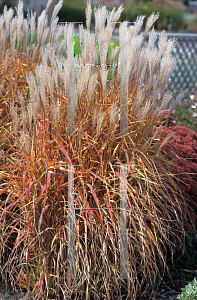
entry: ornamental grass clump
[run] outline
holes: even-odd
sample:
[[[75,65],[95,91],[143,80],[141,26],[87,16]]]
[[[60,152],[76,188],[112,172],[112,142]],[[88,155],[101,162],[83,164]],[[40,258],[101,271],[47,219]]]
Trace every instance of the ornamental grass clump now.
[[[8,97],[9,84],[2,87],[2,99],[4,122],[1,126],[1,183],[0,232],[1,271],[5,278],[5,283],[29,293],[38,299],[115,299],[126,293],[129,299],[136,299],[145,294],[149,284],[154,288],[154,284],[160,273],[157,266],[158,259],[166,268],[162,250],[166,242],[170,248],[183,242],[185,234],[184,221],[190,222],[193,230],[194,224],[188,212],[183,215],[184,199],[171,173],[166,171],[160,162],[166,160],[159,151],[155,140],[162,127],[157,125],[160,114],[169,106],[169,115],[176,104],[180,102],[185,93],[183,92],[174,100],[166,88],[167,83],[176,62],[170,55],[176,41],[167,39],[165,32],[160,35],[158,50],[155,45],[156,34],[152,26],[159,16],[153,13],[147,21],[144,33],[140,33],[144,16],[137,18],[133,35],[127,34],[127,21],[120,24],[120,48],[113,49],[110,55],[110,68],[107,68],[108,49],[114,27],[123,10],[122,5],[108,15],[106,7],[95,9],[95,32],[90,33],[91,5],[87,2],[87,30],[80,24],[79,31],[81,46],[81,55],[74,57],[73,24],[64,27],[64,40],[57,50],[56,30],[58,21],[56,16],[62,4],[61,0],[55,8],[50,27],[46,27],[47,21],[46,11],[42,12],[38,22],[36,46],[31,36],[30,48],[35,46],[31,62],[30,69],[26,69],[22,84],[17,79],[17,87],[12,97]],[[119,248],[119,240],[125,235],[124,224],[128,237],[128,258],[127,283],[119,272],[120,255]],[[21,17],[16,18],[21,25],[17,32],[19,45],[26,45],[22,36],[22,25],[28,29],[34,27],[35,21],[26,21]],[[127,216],[122,208],[122,190],[126,185],[128,192],[126,204]],[[9,36],[8,27],[2,27],[4,36]],[[146,48],[143,44],[149,31],[149,41]],[[18,10],[22,17],[22,2],[19,2]],[[24,64],[19,55],[19,69]],[[11,42],[10,46],[14,52],[18,51]],[[74,248],[72,253],[68,252],[72,244]],[[5,53],[1,50],[1,62]],[[128,111],[124,100],[128,99]],[[126,267],[126,255],[122,258]],[[10,17],[9,24],[16,22]],[[120,100],[120,121],[119,118],[119,98]],[[114,60],[118,52],[118,62]],[[48,36],[49,43],[44,45]],[[74,255],[70,260],[70,254]]]

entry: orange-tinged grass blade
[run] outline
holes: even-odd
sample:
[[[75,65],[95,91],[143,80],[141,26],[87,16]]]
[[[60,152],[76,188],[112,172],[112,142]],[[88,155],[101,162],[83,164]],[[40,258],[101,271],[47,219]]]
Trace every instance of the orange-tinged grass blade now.
[[[59,234],[59,232],[57,232],[54,237],[51,243],[51,252],[52,250],[53,245]]]
[[[46,210],[50,205],[46,205],[42,210],[39,220],[38,231],[39,233],[41,225],[43,217],[43,215]]]
[[[1,248],[0,252],[0,254],[5,245],[7,241],[12,233],[14,229],[19,223],[18,221],[15,225],[16,226],[13,226],[10,232],[3,245]],[[10,227],[11,227],[11,226],[10,225]]]
[[[99,181],[103,181],[103,183],[104,183],[110,187],[110,185],[102,178],[98,175],[91,171],[88,172],[93,175],[97,178],[101,180]]]
[[[17,181],[18,180],[13,180],[15,181],[11,181],[3,190],[0,190],[0,195],[4,193],[13,183]],[[3,167],[2,166],[2,168],[3,168]],[[0,218],[0,220],[1,220],[1,219]]]
[[[29,259],[30,254],[31,246],[28,247],[28,252],[27,263],[28,265]]]
[[[125,153],[127,160],[128,172],[130,172],[130,163],[129,159],[128,152],[125,148],[121,148]]]
[[[111,210],[111,209],[110,205],[105,197],[104,196],[104,200],[106,204],[106,208],[108,209],[109,215],[110,215],[113,226],[114,228],[115,226],[112,215]]]
[[[36,288],[39,283],[39,281],[37,281],[32,291],[32,295],[33,294]]]
[[[71,284],[71,271],[69,267],[67,268],[68,278],[69,288]]]
[[[25,182],[25,178],[27,171],[26,169],[23,173],[23,192],[24,194]]]
[[[45,194],[44,205],[46,203],[47,197],[47,193],[50,181],[51,175],[53,173],[49,172],[48,171],[47,178],[46,189]]]
[[[103,180],[103,184],[104,183],[110,187],[110,185],[103,179],[98,175],[91,171],[89,173],[93,175],[97,178],[101,180],[102,182]],[[113,222],[111,211],[110,205],[109,204],[106,198],[104,198],[104,200],[107,205],[108,208],[109,206],[109,212],[112,222]],[[114,226],[114,223],[113,224]]]
[[[99,204],[99,202],[94,189],[93,186],[92,186],[89,184],[86,185],[90,188],[91,191],[97,206],[99,210],[100,216],[100,223],[103,223],[103,219]]]
[[[94,147],[94,149],[95,149],[97,153],[100,158],[101,161],[101,157],[95,145],[94,144],[90,144],[90,146]]]
[[[89,225],[90,223],[90,229],[92,234],[93,230],[92,223],[92,216],[90,207],[88,202],[86,200],[86,203],[83,199],[83,198],[80,192],[79,193],[80,195],[77,196],[81,199],[81,201],[83,204],[84,209],[82,210],[82,214],[83,214],[88,223],[88,227]],[[89,222],[87,216],[86,207],[87,207],[89,218]],[[77,197],[75,200],[77,205],[79,206],[79,201],[78,203]]]
[[[138,231],[135,224],[133,219],[130,213],[129,216],[129,217],[133,226],[134,229],[139,239],[140,242],[141,240],[141,239]],[[129,204],[132,214],[134,214],[131,204],[129,200],[127,200],[128,205]]]
[[[11,204],[7,207],[6,206],[6,210],[8,210],[8,213],[16,203],[22,199],[23,200],[25,196],[26,193],[29,192],[33,184],[33,182],[30,182],[29,187],[26,189],[24,193],[22,193],[22,194],[15,202]],[[8,209],[9,207],[9,211]]]
[[[10,260],[11,259],[15,249],[18,243],[21,233],[21,231],[22,231],[22,235],[25,228],[23,228],[23,229],[19,231],[18,232],[18,233],[14,246],[10,256]]]
[[[154,250],[152,241],[154,241],[153,235],[150,230],[146,229],[148,230],[146,231],[149,242],[152,250],[153,255],[154,254]],[[157,245],[156,245],[157,247],[159,246]]]
[[[20,282],[23,282],[23,284],[21,284],[20,285],[19,280],[16,280],[14,283],[15,286],[16,284],[22,287],[22,288],[26,288],[28,291],[28,282],[24,280],[21,279]],[[18,278],[17,274],[16,276],[15,274],[14,276]],[[14,270],[18,273],[16,269]]]
[[[33,217],[31,217],[28,222],[27,229],[26,237],[24,247],[25,248],[27,241],[30,229],[31,225],[31,224]]]
[[[145,244],[147,251],[148,249],[149,257],[151,257],[151,254],[150,249],[144,237],[143,236],[145,234],[142,234],[141,241],[142,239],[143,244]]]
[[[72,164],[72,163],[68,154],[66,150],[62,147],[59,147],[58,145],[58,147],[63,153],[67,158],[70,164],[71,166]]]
[[[102,222],[99,214],[97,210],[95,208],[94,210],[92,209],[93,210],[92,213],[92,214],[94,217],[98,222],[98,224],[102,225]],[[104,229],[105,233],[107,232],[106,228],[105,227],[101,227]]]
[[[41,276],[40,282],[40,286],[39,295],[40,295],[42,291],[43,281],[43,273]]]
[[[89,217],[90,227],[91,233],[93,233],[92,220],[92,215],[90,209],[89,203],[87,201],[86,206],[88,209],[88,213]],[[87,218],[87,213],[85,210],[86,216]]]
[[[47,269],[45,276],[46,287],[47,285],[48,287],[49,277],[49,271]]]
[[[35,206],[34,205],[32,202],[32,209],[35,210],[36,206],[37,208],[38,203],[42,196],[46,188],[46,183],[43,187],[42,185],[41,193],[42,194],[38,197],[36,202],[37,202]]]
[[[111,238],[114,244],[114,238],[110,227],[107,221],[105,220],[104,220],[106,225],[107,225],[110,235]]]

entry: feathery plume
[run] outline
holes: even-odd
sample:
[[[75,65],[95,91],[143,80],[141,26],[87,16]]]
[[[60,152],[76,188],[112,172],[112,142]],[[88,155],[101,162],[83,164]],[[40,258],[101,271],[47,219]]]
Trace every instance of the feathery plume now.
[[[152,49],[155,45],[156,39],[157,41],[157,36],[155,31],[154,28],[153,28],[149,34],[148,50],[149,51],[153,50]]]
[[[17,28],[18,42],[18,46],[20,50],[21,42],[21,36],[22,26],[24,18],[23,13],[23,2],[20,0],[19,1],[17,12]]]
[[[148,57],[149,73],[149,77],[151,81],[151,86],[154,79],[154,76],[153,76],[155,72],[156,67],[158,64],[159,63],[158,58],[158,50],[156,49],[152,49],[154,50],[149,50]]]
[[[86,22],[87,30],[90,31],[91,16],[92,13],[90,0],[87,1],[86,16]]]
[[[97,80],[98,76],[99,75],[95,74],[91,76],[90,77],[88,85],[88,107],[89,107],[91,99],[93,98],[94,91],[98,82]]]
[[[142,105],[138,112],[137,117],[138,121],[143,121],[145,119],[148,112],[150,108],[151,104],[151,102],[149,100],[148,98],[143,106]]]
[[[155,14],[154,11],[148,19],[146,23],[145,31],[144,36],[145,38],[147,34],[150,29],[155,22],[159,17],[159,13]]]
[[[108,74],[107,66],[102,65],[101,68],[101,79],[103,90],[103,98],[105,97],[106,91],[107,76]]]
[[[165,31],[164,32],[163,30],[159,36],[158,47],[159,45],[159,59],[164,51],[165,51],[167,42],[167,35]]]
[[[26,133],[27,131],[26,125],[27,123],[27,118],[25,106],[24,104],[25,104],[24,98],[21,92],[19,90],[18,93],[18,97],[21,105],[22,111],[22,116],[23,132]]]
[[[55,122],[56,129],[59,130],[59,107],[56,107],[58,106],[54,103],[53,102],[53,107],[52,111]]]
[[[107,14],[106,7],[104,6],[101,8],[96,10],[96,8],[94,9],[95,15],[95,34],[97,39],[99,34],[100,38],[100,40],[103,34],[104,34],[103,29],[104,31],[105,20],[106,22]]]
[[[35,76],[30,72],[26,77],[29,87],[29,92],[30,94],[28,107],[29,121],[29,126],[31,126],[32,119],[32,115],[34,119],[37,119],[37,113],[39,106],[40,103],[39,88],[37,84]],[[33,104],[33,108],[32,106]]]
[[[45,12],[47,14],[49,8],[53,0],[48,0],[48,1]]]
[[[36,22],[35,24],[36,12],[34,14],[31,12],[30,24],[31,32],[31,46],[33,42],[33,37],[34,37]]]
[[[101,126],[104,118],[106,114],[106,112],[102,112],[104,113],[100,112],[99,114],[99,118],[97,115],[97,135],[99,135]]]
[[[16,138],[17,136],[18,138],[18,127],[17,129],[18,125],[18,121],[17,110],[17,106],[14,106],[14,104],[11,100],[10,105],[10,110],[11,116],[13,120],[13,130]]]
[[[13,59],[15,51],[15,45],[17,37],[17,32],[16,30],[11,38],[11,44],[12,58]]]
[[[139,108],[139,106],[140,108],[144,100],[145,96],[145,88],[144,84],[143,84],[139,85],[139,86],[137,90],[137,94],[135,98],[134,98],[135,100],[133,101],[132,110],[133,114],[136,115]]]
[[[76,91],[78,99],[81,99],[82,94],[85,88],[86,90],[89,79],[91,66],[90,65],[86,65],[84,66],[77,66],[76,74],[77,82],[78,80],[76,87]]]
[[[28,33],[29,25],[27,20],[25,19],[24,18],[23,25],[23,47],[26,49],[28,41]]]
[[[141,62],[139,58],[141,53],[140,49],[142,45],[143,40],[143,36],[141,35],[139,36],[133,36],[129,44],[128,54],[128,72],[127,76],[133,76],[134,74],[137,63],[139,62],[139,65],[140,65],[140,61]],[[138,69],[140,69],[140,66],[139,66],[138,65]]]
[[[137,35],[141,29],[141,27],[142,27],[145,16],[141,15],[143,16],[138,16],[135,22],[134,23],[134,34],[133,35],[134,37],[137,36]]]
[[[20,136],[21,141],[23,141],[22,147],[24,144],[25,150],[29,155],[30,151],[30,139],[28,135],[22,130],[22,132]]]
[[[4,28],[4,17],[2,14],[0,17],[0,30],[1,34],[0,41],[0,51],[4,46],[5,45],[2,40],[2,35],[4,31],[3,26]]]
[[[54,26],[54,29],[53,29],[55,32],[54,37],[53,35],[52,43],[54,43],[56,49],[57,46],[59,46],[60,38],[63,34],[63,29],[62,27],[57,25],[58,21],[58,18],[56,18],[54,22],[51,26]]]
[[[188,89],[184,90],[182,88],[180,92],[176,97],[176,98],[173,102],[171,101],[168,114],[169,117],[171,113],[176,106],[181,103],[181,102],[185,97],[187,93],[188,95]]]
[[[111,105],[110,118],[110,130],[112,131],[114,124],[118,124],[119,120],[119,110],[116,106],[114,102],[112,106]]]
[[[81,53],[84,45],[84,40],[85,34],[83,26],[83,24],[79,25],[79,36],[81,48]]]
[[[63,0],[61,0],[57,3],[59,4],[56,4],[51,18],[50,26],[52,25],[55,20],[58,14],[61,9],[63,4]]]
[[[99,113],[100,113],[100,106],[98,105],[97,104],[95,108],[94,106],[93,120],[93,125],[92,123],[93,129],[94,131],[96,126],[96,125]]]
[[[10,38],[11,48],[13,48],[13,41],[14,43],[14,48],[15,46],[15,40],[13,38],[14,35],[16,35],[17,25],[17,17],[16,17],[12,19],[10,29]],[[0,31],[1,29],[1,21],[0,22]],[[1,20],[1,17],[0,19]]]
[[[40,46],[41,48],[46,46],[45,45],[45,44],[47,40],[49,33],[50,28],[49,30],[49,28],[45,28],[43,31],[41,38],[40,42],[41,40]]]
[[[37,36],[37,43],[40,44],[41,44],[42,40],[42,35],[43,37],[44,30],[47,24],[47,17],[45,13],[45,11],[42,11],[41,15],[38,17],[38,21]]]
[[[7,63],[10,55],[10,51],[8,48],[6,51],[5,57],[3,63],[4,72],[4,76],[5,76],[7,69]]]
[[[119,50],[119,48],[117,45],[115,49],[112,47],[111,46],[110,60],[110,64],[112,65]]]
[[[11,7],[7,12],[7,8],[5,5],[4,10],[4,14],[5,26],[5,30],[8,36],[10,32],[11,22],[12,19],[14,14],[14,11]]]

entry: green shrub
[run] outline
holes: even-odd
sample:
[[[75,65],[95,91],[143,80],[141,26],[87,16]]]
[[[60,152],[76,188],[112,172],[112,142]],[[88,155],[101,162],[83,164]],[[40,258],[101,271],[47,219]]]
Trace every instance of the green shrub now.
[[[127,8],[125,8],[120,18],[120,21],[128,20],[129,21],[134,21],[137,17],[140,13],[141,14],[145,15],[145,20],[147,21],[148,16],[154,11],[155,12],[159,12],[160,16],[158,20],[156,21],[154,25],[155,29],[162,30],[168,30],[168,25],[171,21],[172,19],[172,27],[173,31],[183,29],[184,25],[183,15],[183,11],[181,11],[178,9],[173,8],[162,5],[157,5],[153,3],[153,1],[150,2],[146,3],[144,3],[141,7],[138,5],[134,6],[130,6]]]
[[[169,22],[172,20],[172,26],[173,30],[178,30],[183,29],[184,25],[183,12],[177,9],[163,5],[159,5],[152,2],[154,1],[149,1],[148,3],[144,3],[141,7],[136,3],[129,6],[125,6],[120,18],[119,23],[126,20],[130,22],[134,22],[139,14],[145,15],[145,19],[146,21],[153,11],[160,13],[160,18],[156,21],[154,25],[155,29],[163,30],[163,29],[167,30]],[[58,15],[60,22],[64,22],[68,21],[69,22],[73,21],[86,23],[86,19],[85,12],[86,5],[82,3],[78,2],[76,7],[76,3],[69,3],[64,4],[61,10]],[[93,11],[92,18],[92,23],[95,24],[95,17]],[[113,7],[107,7],[108,11],[112,11]],[[94,7],[99,8],[95,4]]]
[[[77,3],[77,7],[75,3],[65,3],[60,11],[58,15],[60,23],[61,22],[84,22],[82,23],[86,24],[86,18],[85,11],[86,5],[82,3]],[[75,27],[77,25],[76,23]]]
[[[197,281],[195,278],[192,283],[191,281],[186,287],[182,289],[182,293],[179,295],[178,295],[177,299],[186,300],[196,300],[197,298]]]
[[[174,117],[177,126],[184,126],[187,128],[197,131],[197,106],[196,101],[197,103],[197,97],[196,97],[192,95],[190,98],[186,98],[180,105],[178,105],[174,112]]]

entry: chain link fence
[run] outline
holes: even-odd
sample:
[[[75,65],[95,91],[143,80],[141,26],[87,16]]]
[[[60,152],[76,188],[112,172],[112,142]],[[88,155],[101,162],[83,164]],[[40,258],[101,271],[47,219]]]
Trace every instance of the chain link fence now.
[[[197,34],[183,34],[171,33],[167,35],[168,39],[171,38],[175,38],[177,42],[175,47],[172,52],[172,54],[177,60],[177,64],[173,72],[169,81],[169,87],[172,92],[175,93],[179,92],[181,88],[186,89],[187,87],[190,93],[195,93],[197,89]],[[158,48],[159,33],[157,34],[157,39],[156,44]],[[146,42],[148,42],[148,38],[147,36]]]

